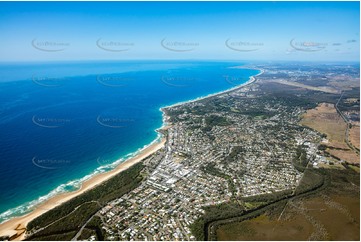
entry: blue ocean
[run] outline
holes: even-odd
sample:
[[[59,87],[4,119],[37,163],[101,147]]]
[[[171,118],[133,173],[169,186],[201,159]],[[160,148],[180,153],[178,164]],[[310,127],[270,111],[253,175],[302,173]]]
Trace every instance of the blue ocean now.
[[[250,76],[258,74],[259,70],[229,68],[245,64],[237,62],[170,61],[96,61],[90,62],[15,63],[0,63],[0,70],[0,191],[0,223],[12,217],[23,215],[36,208],[39,203],[56,194],[77,189],[83,181],[98,173],[108,171],[124,160],[136,154],[141,149],[159,138],[156,130],[163,125],[161,107],[205,96],[232,88],[249,80]]]

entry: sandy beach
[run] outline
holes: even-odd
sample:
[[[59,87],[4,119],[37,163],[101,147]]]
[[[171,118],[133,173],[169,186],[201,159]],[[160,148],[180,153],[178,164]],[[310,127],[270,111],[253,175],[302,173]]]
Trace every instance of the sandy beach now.
[[[160,142],[156,142],[152,144],[143,150],[136,156],[127,160],[119,165],[114,169],[108,172],[96,175],[83,183],[80,189],[76,191],[57,195],[49,199],[39,206],[33,211],[28,214],[21,217],[17,217],[0,224],[0,236],[9,235],[16,233],[21,236],[19,236],[13,240],[21,240],[25,239],[25,234],[24,232],[27,225],[30,221],[51,209],[91,189],[114,176],[120,172],[125,170],[149,156],[164,146],[167,138],[162,138]]]

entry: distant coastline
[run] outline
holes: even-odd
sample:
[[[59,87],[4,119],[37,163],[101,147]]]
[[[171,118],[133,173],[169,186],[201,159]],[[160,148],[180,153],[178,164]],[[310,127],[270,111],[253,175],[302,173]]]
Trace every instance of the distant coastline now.
[[[131,157],[118,165],[110,171],[99,173],[82,182],[81,186],[78,190],[70,192],[61,193],[51,197],[37,206],[34,210],[23,216],[11,218],[0,224],[0,236],[3,236],[11,234],[20,230],[24,230],[29,222],[49,210],[69,200],[86,191],[91,189],[119,173],[125,170],[161,149],[166,144],[166,138],[161,134],[160,130],[166,130],[171,125],[167,121],[167,117],[164,111],[167,108],[195,102],[220,95],[231,92],[238,89],[256,82],[256,77],[264,73],[263,69],[250,68],[242,66],[229,67],[229,68],[250,69],[259,70],[260,73],[250,76],[249,80],[244,83],[223,91],[186,101],[179,102],[174,104],[162,107],[159,109],[162,113],[163,120],[161,128],[156,129],[158,134],[157,138],[137,152]],[[25,239],[25,233],[23,233],[14,240],[21,240]],[[118,160],[113,163],[119,162]]]
[[[260,73],[250,76],[249,80],[248,81],[244,83],[231,88],[223,91],[211,94],[205,96],[190,100],[176,103],[177,104],[174,104],[166,106],[160,108],[160,110],[181,105],[188,103],[191,103],[196,102],[202,100],[220,95],[231,92],[238,89],[248,85],[255,82],[256,80],[256,78],[255,77],[260,75],[264,73],[264,70],[262,69],[255,69],[260,71]],[[230,68],[241,69],[252,69],[254,68],[246,68],[242,66],[238,66],[234,67],[230,67]]]

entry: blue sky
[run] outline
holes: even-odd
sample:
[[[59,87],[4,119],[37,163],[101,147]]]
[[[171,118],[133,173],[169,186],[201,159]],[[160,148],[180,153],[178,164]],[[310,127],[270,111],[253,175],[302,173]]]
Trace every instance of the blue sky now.
[[[359,2],[191,2],[34,2],[0,2],[0,61],[97,60],[160,59],[263,60],[288,60],[311,61],[325,60],[332,61],[359,61],[359,49],[360,7]]]

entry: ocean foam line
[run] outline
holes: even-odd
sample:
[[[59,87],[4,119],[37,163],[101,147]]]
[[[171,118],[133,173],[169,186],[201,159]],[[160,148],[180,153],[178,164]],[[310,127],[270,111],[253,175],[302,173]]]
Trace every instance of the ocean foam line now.
[[[0,223],[5,222],[13,218],[22,216],[27,214],[33,211],[46,201],[55,196],[64,193],[79,190],[84,182],[90,179],[96,175],[107,172],[115,168],[122,163],[127,160],[135,157],[144,150],[154,144],[159,142],[162,137],[161,133],[157,132],[157,137],[150,143],[145,145],[134,152],[129,153],[126,155],[109,164],[103,165],[98,167],[91,173],[81,178],[70,181],[64,184],[60,185],[47,194],[29,202],[27,202],[17,207],[8,210],[0,214]]]
[[[80,188],[82,183],[97,174],[101,173],[101,171],[105,166],[101,167],[99,167],[95,169],[92,173],[83,177],[79,179],[76,179],[60,185],[51,191],[46,195],[40,197],[36,199],[14,208],[8,210],[0,214],[0,222],[2,223],[12,218],[22,216],[32,211],[37,208],[44,202],[55,196],[60,194],[77,190]]]
[[[162,129],[168,125],[166,121],[164,113],[162,109],[181,105],[186,103],[195,102],[207,98],[214,96],[223,94],[234,90],[244,86],[248,85],[256,80],[255,77],[262,74],[264,71],[262,68],[259,73],[250,77],[248,81],[242,84],[224,91],[219,92],[186,101],[179,102],[172,105],[166,106],[159,108],[162,113],[163,122],[161,127],[153,130],[157,132],[157,137],[150,143],[146,145],[134,152],[129,153],[123,157],[118,159],[112,163],[98,167],[91,174],[87,175],[82,178],[71,181],[65,184],[60,185],[49,193],[34,200],[23,204],[17,207],[8,210],[0,214],[0,223],[2,223],[13,218],[25,215],[31,212],[44,202],[57,195],[68,192],[80,189],[82,185],[82,183],[96,175],[101,173],[108,172],[107,168],[113,169],[117,166],[125,161],[134,157],[150,146],[160,141],[163,135],[156,130]],[[73,189],[66,189],[70,187]]]

